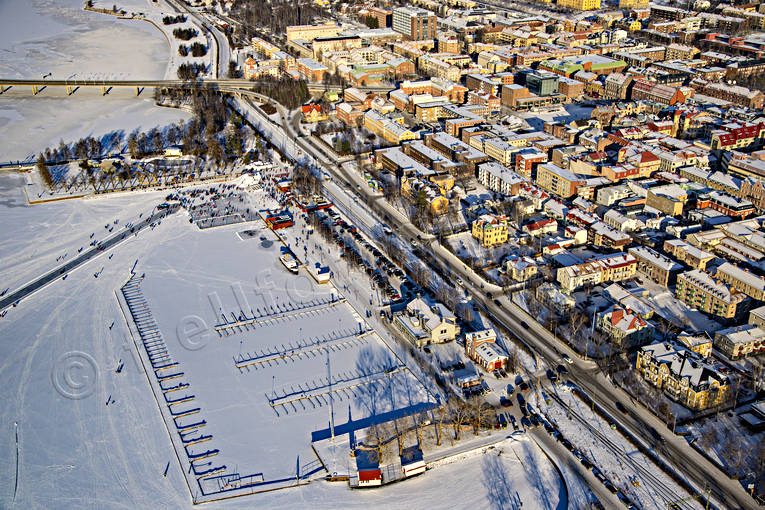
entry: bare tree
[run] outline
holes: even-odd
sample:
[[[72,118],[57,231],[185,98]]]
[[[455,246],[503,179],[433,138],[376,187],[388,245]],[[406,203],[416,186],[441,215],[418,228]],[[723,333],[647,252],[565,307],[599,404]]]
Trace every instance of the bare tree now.
[[[474,435],[478,435],[482,424],[485,424],[493,413],[492,407],[479,395],[473,395],[468,402],[474,427]]]
[[[460,441],[462,426],[467,423],[470,417],[470,411],[464,403],[458,399],[454,398],[455,399],[450,399],[449,404],[451,415],[452,424],[454,428],[454,436],[455,440]]]
[[[436,427],[435,425],[436,433],[436,446],[440,446],[442,439],[442,429],[444,421],[448,418],[448,407],[444,406],[440,406],[435,413]]]

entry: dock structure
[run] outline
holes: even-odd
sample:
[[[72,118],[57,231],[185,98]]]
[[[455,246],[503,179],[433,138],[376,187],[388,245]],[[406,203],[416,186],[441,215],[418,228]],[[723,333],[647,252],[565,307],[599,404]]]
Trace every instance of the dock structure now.
[[[228,318],[224,313],[220,315],[221,322],[213,327],[220,336],[227,336],[249,330],[248,328],[263,325],[297,316],[327,311],[337,305],[346,302],[346,298],[332,296],[331,298],[319,299],[295,304],[291,303],[271,305],[262,309],[250,310],[250,315],[241,310],[238,316],[231,311]]]
[[[333,332],[323,337],[310,338],[293,346],[290,342],[287,346],[282,345],[282,350],[269,348],[269,350],[254,354],[246,353],[234,357],[234,365],[241,371],[250,366],[275,363],[288,358],[307,356],[315,357],[321,352],[339,349],[360,343],[359,341],[372,334],[373,330],[366,329],[354,332]]]

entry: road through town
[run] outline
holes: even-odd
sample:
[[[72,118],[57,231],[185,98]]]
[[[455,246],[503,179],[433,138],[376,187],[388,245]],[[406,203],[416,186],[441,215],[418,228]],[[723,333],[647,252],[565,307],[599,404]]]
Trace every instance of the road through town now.
[[[759,507],[738,482],[729,478],[690,446],[682,437],[674,436],[658,418],[643,408],[632,404],[629,395],[604,378],[593,362],[581,360],[571,349],[556,338],[506,296],[501,294],[502,288],[486,282],[436,242],[434,236],[422,233],[379,195],[371,191],[356,172],[348,171],[337,161],[293,131],[283,108],[279,107],[279,123],[267,118],[256,107],[243,108],[245,114],[257,122],[264,134],[287,155],[296,162],[309,156],[340,183],[349,182],[351,190],[341,189],[346,196],[345,208],[353,208],[353,199],[349,193],[359,194],[372,212],[393,226],[406,242],[419,238],[434,262],[441,266],[446,273],[461,277],[474,300],[486,309],[494,319],[528,345],[551,366],[558,365],[564,353],[574,360],[570,368],[569,379],[581,387],[605,410],[631,433],[649,447],[657,449],[661,458],[667,461],[681,478],[686,479],[702,498],[707,489],[711,490],[712,501],[718,508],[755,510]],[[666,441],[659,441],[650,434],[651,429],[665,431]],[[621,402],[631,411],[627,414],[618,411],[615,402]],[[342,198],[333,193],[333,199]]]

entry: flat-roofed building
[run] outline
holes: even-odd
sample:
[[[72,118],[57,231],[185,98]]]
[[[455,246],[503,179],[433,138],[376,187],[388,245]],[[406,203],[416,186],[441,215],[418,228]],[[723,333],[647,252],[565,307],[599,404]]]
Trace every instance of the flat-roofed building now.
[[[546,163],[538,165],[537,170],[536,184],[540,187],[562,198],[569,198],[573,196],[577,193],[577,188],[585,184],[585,179],[575,174],[552,163]]]
[[[332,37],[336,36],[342,31],[342,27],[332,22],[320,25],[299,25],[286,27],[286,31],[287,41],[300,40],[309,42],[321,37]]]
[[[436,38],[436,27],[437,19],[435,14],[425,9],[408,7],[400,7],[393,10],[392,21],[392,27],[394,31],[401,33],[408,37],[413,41],[432,40]]]
[[[515,196],[519,193],[521,184],[527,182],[524,178],[495,161],[482,163],[477,166],[478,170],[478,181],[489,189],[496,192],[511,196]]]
[[[297,68],[297,72],[308,81],[313,82],[319,82],[323,80],[324,76],[328,71],[328,68],[324,65],[311,58],[300,58],[296,60]]]

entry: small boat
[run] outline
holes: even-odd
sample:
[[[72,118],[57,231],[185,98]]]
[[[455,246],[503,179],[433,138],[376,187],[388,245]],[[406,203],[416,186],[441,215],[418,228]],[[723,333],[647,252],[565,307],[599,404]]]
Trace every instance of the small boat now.
[[[293,254],[289,250],[284,250],[279,258],[282,264],[291,272],[298,275],[299,269],[299,265],[297,260]]]

